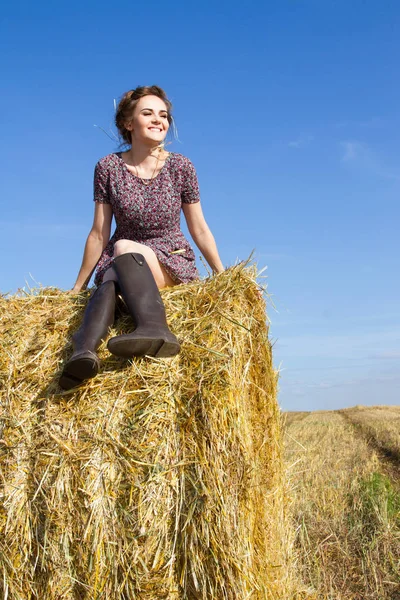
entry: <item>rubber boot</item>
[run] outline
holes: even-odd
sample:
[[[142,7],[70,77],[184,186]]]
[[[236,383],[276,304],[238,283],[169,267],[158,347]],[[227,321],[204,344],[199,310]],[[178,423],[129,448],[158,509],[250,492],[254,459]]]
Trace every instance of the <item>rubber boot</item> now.
[[[180,345],[174,334],[169,330],[166,319],[165,309],[156,283],[152,273],[143,255],[136,253],[125,253],[115,258],[113,264],[115,270],[117,274],[120,292],[130,314],[135,322],[136,328],[133,333],[117,336],[110,339],[108,343],[108,349],[114,355],[127,358],[144,356],[169,357],[176,355],[180,349]]]
[[[64,367],[59,383],[60,387],[66,390],[70,389],[79,385],[86,379],[94,377],[99,372],[100,362],[96,351],[107,334],[114,321],[116,301],[116,290],[114,281],[107,281],[99,286],[90,298],[85,311],[82,324],[72,337],[74,350],[73,354]]]

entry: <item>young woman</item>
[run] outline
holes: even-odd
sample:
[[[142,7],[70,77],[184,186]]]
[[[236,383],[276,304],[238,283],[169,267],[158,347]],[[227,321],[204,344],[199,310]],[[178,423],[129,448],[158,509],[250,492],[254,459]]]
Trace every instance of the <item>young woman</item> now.
[[[136,325],[135,332],[111,338],[108,343],[110,353],[123,357],[144,356],[170,357],[178,353],[180,348],[178,340],[168,327],[159,289],[192,281],[198,278],[193,249],[180,230],[180,210],[182,209],[192,238],[214,272],[218,273],[224,271],[214,239],[202,213],[196,172],[190,160],[180,154],[166,152],[163,144],[172,121],[171,104],[163,90],[157,86],[139,87],[124,94],[117,109],[115,122],[122,138],[130,146],[129,150],[108,155],[100,160],[95,167],[94,184],[95,215],[93,225],[86,242],[82,264],[73,291],[78,292],[85,288],[96,266],[95,290],[88,303],[81,327],[73,336],[74,352],[64,367],[60,382],[62,388],[69,389],[96,375],[99,369],[99,361],[96,351],[113,323],[117,291],[122,297]],[[111,224],[114,216],[117,229],[110,240]]]

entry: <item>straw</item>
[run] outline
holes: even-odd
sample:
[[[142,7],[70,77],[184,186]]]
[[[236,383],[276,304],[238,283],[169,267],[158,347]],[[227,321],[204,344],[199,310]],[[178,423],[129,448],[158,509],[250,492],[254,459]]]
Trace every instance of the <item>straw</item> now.
[[[1,500],[0,511],[0,591],[7,600],[106,599],[254,599],[289,598],[290,577],[285,532],[286,523],[280,415],[276,397],[277,375],[273,368],[264,299],[260,294],[254,266],[240,264],[215,277],[162,291],[170,326],[182,343],[181,353],[172,359],[143,358],[126,361],[108,354],[104,343],[98,352],[102,362],[100,374],[80,387],[64,393],[57,384],[64,363],[72,351],[71,335],[80,323],[89,293],[72,296],[52,287],[0,298],[0,382],[1,386],[0,443]],[[128,315],[121,316],[111,335],[130,331],[133,323]]]

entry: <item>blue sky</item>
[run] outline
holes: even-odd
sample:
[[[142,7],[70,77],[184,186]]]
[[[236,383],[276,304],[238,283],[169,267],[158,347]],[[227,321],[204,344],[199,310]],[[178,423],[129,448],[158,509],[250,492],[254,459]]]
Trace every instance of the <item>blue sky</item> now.
[[[113,100],[137,85],[158,84],[165,88],[172,101],[180,140],[169,147],[188,156],[197,167],[204,211],[226,266],[248,257],[253,249],[260,269],[267,265],[268,288],[277,309],[269,308],[276,366],[281,368],[280,403],[284,410],[330,409],[360,404],[398,404],[400,399],[400,319],[399,294],[400,88],[398,72],[400,53],[400,4],[394,0],[286,0],[243,2],[159,2],[118,5],[118,12],[108,1],[11,3],[2,10],[0,45],[2,68],[1,121],[1,202],[0,229],[3,254],[1,292],[14,291],[26,283],[71,288],[80,265],[84,243],[93,218],[92,180],[95,161],[118,148],[96,125],[108,130],[113,120]]]

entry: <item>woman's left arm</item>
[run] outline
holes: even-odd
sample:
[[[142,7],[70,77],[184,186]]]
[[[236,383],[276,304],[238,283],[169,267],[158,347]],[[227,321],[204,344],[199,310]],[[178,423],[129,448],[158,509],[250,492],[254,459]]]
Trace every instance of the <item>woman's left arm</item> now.
[[[214,273],[219,273],[224,271],[224,267],[219,256],[215,240],[205,220],[202,210],[200,202],[193,203],[183,203],[182,207],[189,231],[192,238]]]

